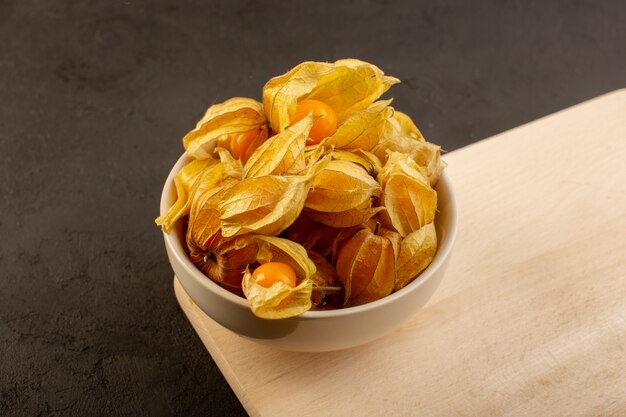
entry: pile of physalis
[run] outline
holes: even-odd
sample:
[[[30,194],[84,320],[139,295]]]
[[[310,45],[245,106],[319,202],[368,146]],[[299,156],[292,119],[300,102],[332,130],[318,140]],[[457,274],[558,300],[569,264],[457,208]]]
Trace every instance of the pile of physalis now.
[[[410,118],[390,106],[391,100],[378,100],[398,79],[384,75],[376,66],[352,58],[331,63],[304,62],[283,75],[271,79],[263,88],[263,104],[251,98],[233,98],[210,107],[194,129],[182,139],[189,161],[174,178],[178,197],[172,207],[155,222],[169,233],[176,221],[186,222],[186,239],[190,259],[208,277],[226,289],[246,297],[253,313],[261,318],[272,319],[291,317],[312,309],[324,310],[359,305],[379,299],[401,289],[415,278],[432,260],[437,248],[437,237],[433,221],[437,207],[437,193],[433,188],[445,165],[440,158],[440,147],[426,142]]]

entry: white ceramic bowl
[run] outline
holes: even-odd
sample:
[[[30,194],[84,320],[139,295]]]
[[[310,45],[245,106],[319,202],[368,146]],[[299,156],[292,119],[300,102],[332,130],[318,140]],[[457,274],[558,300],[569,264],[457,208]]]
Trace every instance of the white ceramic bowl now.
[[[171,265],[182,286],[200,309],[216,322],[244,338],[280,349],[292,351],[319,352],[343,349],[366,343],[380,337],[413,316],[431,298],[443,276],[455,241],[457,226],[457,210],[449,178],[444,173],[436,188],[438,192],[438,212],[435,223],[439,241],[438,250],[433,261],[419,277],[404,288],[384,298],[364,305],[329,311],[311,311],[290,319],[274,320],[260,319],[251,313],[246,300],[220,287],[198,270],[189,259],[184,249],[186,245],[181,223],[169,234],[164,234],[165,244]],[[160,210],[162,215],[175,200],[176,193],[173,181],[176,173],[189,161],[184,154],[174,166],[168,177],[163,190]]]

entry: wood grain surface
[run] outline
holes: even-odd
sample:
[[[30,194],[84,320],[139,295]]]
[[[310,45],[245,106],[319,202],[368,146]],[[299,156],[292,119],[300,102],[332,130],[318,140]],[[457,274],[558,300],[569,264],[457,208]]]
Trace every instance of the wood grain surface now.
[[[457,243],[445,278],[432,300],[415,317],[384,338],[358,348],[330,353],[308,354],[277,351],[242,339],[214,323],[196,307],[175,279],[175,291],[181,306],[248,413],[254,416],[572,416],[626,416],[626,90],[619,90],[445,155],[459,205],[460,223]]]

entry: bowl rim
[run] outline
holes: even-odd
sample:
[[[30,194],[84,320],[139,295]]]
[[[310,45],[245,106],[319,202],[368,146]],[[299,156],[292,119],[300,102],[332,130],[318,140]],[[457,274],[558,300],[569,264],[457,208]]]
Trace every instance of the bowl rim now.
[[[357,306],[347,307],[334,310],[308,311],[295,317],[302,320],[314,319],[328,319],[345,316],[356,315],[362,312],[380,308],[417,290],[435,275],[436,271],[441,268],[451,252],[457,235],[458,217],[456,200],[449,177],[444,170],[437,185],[442,185],[446,188],[447,202],[446,208],[451,214],[451,221],[448,227],[446,238],[440,243],[434,258],[427,268],[419,274],[419,279],[415,279],[403,288],[378,300]],[[220,297],[241,307],[250,308],[245,299],[225,289],[203,274],[190,260],[181,242],[174,233],[170,234],[162,232],[166,245],[179,263],[192,278],[202,287]],[[170,195],[174,186],[174,177],[186,162],[192,160],[184,153],[176,162],[169,173],[163,188],[160,201],[160,214],[162,215],[168,210]]]

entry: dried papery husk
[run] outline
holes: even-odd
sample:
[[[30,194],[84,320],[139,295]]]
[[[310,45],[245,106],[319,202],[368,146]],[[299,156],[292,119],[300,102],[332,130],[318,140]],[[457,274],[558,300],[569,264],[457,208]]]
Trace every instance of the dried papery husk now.
[[[396,152],[406,154],[410,154],[419,144],[425,141],[421,138],[415,138],[409,132],[405,132],[403,128],[395,117],[398,112],[389,113],[382,129],[379,141],[370,151],[385,165],[387,162],[389,153]]]
[[[194,129],[183,138],[183,145],[188,155],[198,159],[204,159],[212,157],[215,148],[218,144],[218,140],[226,141],[234,135],[257,129],[267,132],[267,127],[262,104],[249,98],[236,97],[210,107]]]
[[[336,131],[330,137],[326,138],[325,144],[341,150],[353,150],[360,149],[369,151],[375,147],[379,141],[387,119],[393,114],[393,110],[389,105],[392,100],[384,100],[373,103],[367,108],[351,115],[342,123],[338,127]]]
[[[305,248],[299,244],[288,239],[271,236],[255,235],[251,237],[260,246],[256,261],[259,263],[276,262],[286,263],[295,271],[298,281],[312,277],[316,271],[316,267],[313,261],[309,257]]]
[[[375,177],[377,174],[377,167],[373,161],[369,158],[362,156],[355,152],[348,151],[342,150],[333,150],[328,154],[335,160],[348,161],[360,165],[370,176]]]
[[[246,268],[242,282],[242,289],[251,309],[252,313],[258,317],[265,319],[282,319],[296,316],[310,310],[312,306],[311,299],[311,295],[313,287],[313,283],[311,279],[306,279],[300,282],[296,287],[292,287],[280,281],[274,283],[271,287],[267,288],[260,285],[255,282],[250,271]]]
[[[160,226],[164,232],[169,233],[177,220],[189,213],[192,201],[191,197],[194,193],[194,186],[197,187],[196,183],[199,178],[208,173],[209,176],[213,176],[212,168],[218,164],[218,161],[213,159],[208,159],[204,160],[193,160],[184,166],[177,174],[174,179],[174,182],[177,194],[177,199],[167,212],[156,219],[155,223]],[[215,182],[219,179],[219,175]]]
[[[400,242],[400,236],[396,233],[382,228],[373,232],[368,227],[360,230],[349,240],[344,243],[339,250],[335,265],[338,276],[343,284],[345,293],[344,306],[351,306],[363,304],[377,300],[388,295],[392,292],[396,277],[395,264]]]
[[[249,178],[238,183],[224,192],[219,203],[222,233],[227,237],[234,236],[250,232],[260,234],[276,236],[289,226],[298,216],[302,210],[311,182],[328,163],[328,159],[322,159],[308,169],[304,175],[298,176],[281,176],[271,175],[260,177]]]
[[[291,317],[309,310],[312,306],[311,302],[313,283],[312,279],[317,271],[315,263],[310,259],[306,250],[299,244],[290,240],[278,237],[258,235],[250,235],[244,240],[255,242],[259,248],[254,264],[263,264],[269,262],[281,262],[290,266],[296,274],[298,285],[294,288],[282,282],[275,282],[271,287],[267,288],[257,284],[248,269],[245,273],[242,284],[243,291],[254,314],[264,319],[275,319]]]
[[[312,99],[324,102],[335,110],[339,123],[347,119],[350,115],[366,108],[377,99],[393,85],[400,82],[397,78],[387,76],[377,67],[366,62],[355,59],[342,59],[334,63],[335,71],[321,78],[317,87],[303,99]]]
[[[335,253],[337,246],[345,240],[351,237],[361,226],[342,228],[337,228],[329,226],[316,222],[306,215],[303,212],[287,230],[288,238],[300,244],[308,250],[313,251],[323,256],[328,256]]]
[[[315,120],[313,116],[309,115],[280,133],[270,138],[252,153],[243,170],[243,179],[270,175],[297,174],[305,168],[306,164],[304,152],[309,132]]]
[[[239,289],[242,285],[243,274],[249,264],[254,263],[257,257],[258,247],[257,243],[245,236],[229,239],[223,237],[218,230],[208,243],[207,247],[203,250],[198,250],[190,252],[190,258],[194,264],[206,275],[211,279],[222,286],[234,289]]]
[[[441,159],[441,147],[428,142],[420,142],[420,146],[417,146],[410,154],[411,157],[418,165],[426,170],[431,186],[435,186],[440,178],[442,173],[446,166],[446,162]]]
[[[325,259],[322,255],[312,251],[307,251],[308,256],[312,260],[316,267],[316,272],[311,276],[314,286],[311,298],[313,306],[318,306],[322,304],[327,294],[331,293],[335,293],[341,290],[341,283],[335,269],[332,264]]]
[[[323,156],[328,154],[329,148],[325,146],[325,142],[323,139],[319,144],[307,145],[304,152],[306,164],[310,165],[322,158]]]
[[[419,141],[424,141],[424,138],[422,134],[416,126],[413,121],[408,115],[404,113],[394,109],[393,117],[396,122],[397,120],[397,130],[400,135],[408,137],[415,139]]]
[[[417,128],[409,116],[392,108],[385,114],[387,116],[381,126],[379,143],[391,140],[392,141],[396,141],[402,138],[406,138],[416,141],[425,141],[421,133]]]
[[[243,168],[242,161],[234,158],[229,150],[218,146],[215,150],[216,154],[217,153],[222,165],[223,169],[223,178],[234,178],[240,180],[242,176]]]
[[[382,169],[383,164],[379,158],[371,152],[360,149],[356,149],[351,151],[351,153],[367,161],[372,167],[372,171],[371,175],[375,178],[377,175]]]
[[[380,194],[380,186],[377,181],[368,174],[363,167],[346,160],[331,160],[323,170],[317,175],[313,181],[305,202],[305,208],[322,212],[340,212],[356,208],[371,200],[371,198]]]
[[[195,200],[190,213],[187,230],[186,239],[187,245],[190,251],[203,251],[206,247],[206,243],[220,228],[220,222],[218,205],[220,194],[223,190],[221,187],[217,186],[212,189],[204,193],[202,196]]]
[[[386,117],[381,126],[379,143],[383,143],[387,141],[394,141],[398,138],[404,138],[418,141],[422,141],[424,140],[421,134],[408,115],[398,111],[393,108],[389,108],[390,111],[385,113]],[[382,160],[381,155],[377,156]]]
[[[415,140],[408,137],[394,137],[379,143],[372,151],[382,160],[387,161],[388,155],[394,152],[401,153],[409,156],[416,162],[419,167],[424,169],[431,185],[432,186],[436,185],[446,165],[442,159],[441,161],[440,147],[429,142]]]
[[[385,211],[385,207],[372,207],[370,200],[363,203],[363,204],[352,209],[340,212],[320,212],[312,210],[304,210],[305,214],[317,222],[325,225],[340,228],[346,228],[360,225],[368,221],[368,220],[376,215]]]
[[[430,223],[413,232],[402,239],[399,254],[396,263],[396,280],[394,286],[394,291],[401,289],[413,280],[432,262],[437,250],[437,235],[434,223]]]
[[[275,131],[281,132],[291,124],[290,115],[294,113],[298,100],[313,99],[323,102],[332,108],[337,116],[339,123],[343,122],[350,115],[365,109],[393,85],[400,81],[395,78],[386,76],[379,68],[368,63],[354,59],[345,59],[334,63],[312,62],[305,62],[297,66],[285,74],[272,78],[263,88],[263,100],[265,112],[270,124]]]
[[[321,62],[303,62],[286,73],[271,79],[266,83],[263,89],[263,103],[266,116],[273,131],[280,132],[291,125],[290,116],[295,110],[298,100],[312,91],[318,84],[321,77],[332,72],[334,68],[332,64]]]
[[[426,141],[409,116],[401,112],[394,110],[388,117],[381,132],[379,143],[371,151],[382,161],[386,163],[389,154],[393,152],[397,152],[410,155],[413,160],[422,168],[426,170],[429,179],[432,187],[436,184],[445,166],[445,162],[440,159],[440,147],[431,143]]]
[[[387,162],[389,153],[396,152],[409,155],[419,147],[421,142],[407,136],[390,136],[386,137],[382,137],[380,141],[371,151],[384,165]]]
[[[424,175],[420,168],[408,155],[392,152],[377,179],[382,186],[383,192],[380,198],[386,210],[379,215],[382,224],[399,232],[403,237],[425,225],[433,221],[437,206],[437,193],[430,185],[429,180]]]
[[[211,238],[219,231],[221,226],[220,219],[219,202],[224,191],[240,181],[233,178],[227,178],[212,188],[197,196],[194,201],[190,211],[187,232],[187,245],[191,251],[198,250],[206,250],[207,246],[206,243]]]

